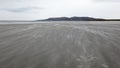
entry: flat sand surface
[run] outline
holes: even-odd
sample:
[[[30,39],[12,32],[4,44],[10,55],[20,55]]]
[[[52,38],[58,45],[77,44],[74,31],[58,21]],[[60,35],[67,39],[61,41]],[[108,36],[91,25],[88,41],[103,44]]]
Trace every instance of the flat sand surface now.
[[[38,23],[38,22],[35,24],[0,24],[0,68],[120,68],[120,22],[50,22]]]

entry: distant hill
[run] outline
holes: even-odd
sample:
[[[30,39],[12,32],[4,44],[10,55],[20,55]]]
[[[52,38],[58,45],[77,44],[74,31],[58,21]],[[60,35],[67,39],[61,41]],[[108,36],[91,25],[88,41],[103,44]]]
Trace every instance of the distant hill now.
[[[106,19],[97,18],[87,17],[69,17],[71,18],[65,17],[58,17],[54,18],[50,18],[41,20],[36,20],[39,21],[106,21]]]

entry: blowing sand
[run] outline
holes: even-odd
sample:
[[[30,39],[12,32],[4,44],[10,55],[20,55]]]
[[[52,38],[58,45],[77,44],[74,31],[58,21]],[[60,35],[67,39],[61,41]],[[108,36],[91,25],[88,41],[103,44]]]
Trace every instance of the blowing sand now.
[[[120,22],[94,22],[58,22],[50,23],[28,24],[1,24],[0,27],[0,68],[120,68]]]

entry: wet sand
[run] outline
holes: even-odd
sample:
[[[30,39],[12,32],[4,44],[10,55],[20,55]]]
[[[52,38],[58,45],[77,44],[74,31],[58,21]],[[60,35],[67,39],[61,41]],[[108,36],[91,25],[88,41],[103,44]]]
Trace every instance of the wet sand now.
[[[120,68],[120,22],[52,22],[48,23],[43,22],[45,23],[27,24],[0,24],[0,68]]]

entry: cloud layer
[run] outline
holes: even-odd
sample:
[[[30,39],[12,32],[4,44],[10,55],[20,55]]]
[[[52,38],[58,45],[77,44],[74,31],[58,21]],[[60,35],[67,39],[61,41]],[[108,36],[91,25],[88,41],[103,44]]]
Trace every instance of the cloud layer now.
[[[16,13],[18,13],[25,12],[35,10],[42,10],[44,8],[36,7],[22,7],[20,8],[1,8],[0,11],[14,12],[13,13],[15,12]]]

